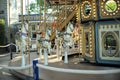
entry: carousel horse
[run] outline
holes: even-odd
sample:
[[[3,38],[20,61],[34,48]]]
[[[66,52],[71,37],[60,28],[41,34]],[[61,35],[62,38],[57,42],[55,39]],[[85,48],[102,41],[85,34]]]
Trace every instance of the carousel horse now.
[[[63,38],[62,37],[62,33],[60,32],[56,29],[56,35],[54,48],[56,49],[56,53],[59,60],[60,59],[60,55],[63,55],[61,54],[62,52],[61,53],[62,49],[62,42]]]
[[[47,29],[44,40],[43,39],[44,43],[43,41],[43,46],[48,49],[48,53],[50,54],[51,48],[51,43],[50,39],[51,35],[51,29],[49,29],[51,28]]]
[[[38,24],[36,27],[36,42],[37,54],[39,54],[40,50],[39,52],[40,48],[39,41],[42,36],[42,30],[41,32]]]
[[[63,42],[63,47],[72,47],[73,45],[73,40],[72,36],[73,30],[74,28],[72,23],[70,21],[67,26],[67,28],[65,32],[64,31],[63,40],[64,44]]]
[[[70,21],[67,26],[67,28],[65,32],[64,31],[63,40],[63,47],[65,48],[64,53],[64,58],[65,56],[64,60],[64,63],[68,63],[68,49],[71,47],[73,47],[73,40],[72,36],[73,32],[73,25]]]
[[[50,39],[51,33],[51,29],[49,28],[45,31],[47,32],[41,32],[41,35],[38,41],[39,41],[41,48],[43,48],[47,49],[48,54],[50,54],[51,50],[51,43]],[[40,51],[40,55],[42,53],[41,49]]]
[[[28,23],[26,20],[23,25],[22,23],[21,31],[20,29],[19,33],[15,34],[18,35],[18,38],[16,38],[16,43],[19,47],[20,50],[22,54],[22,66],[25,66],[25,54],[27,50],[28,46],[28,39],[30,40],[32,39],[28,38]],[[19,45],[18,43],[19,41]]]
[[[55,47],[54,45],[55,49],[58,44],[59,46],[59,42],[61,39],[60,34],[61,33],[57,31],[59,30],[56,30],[56,34],[55,41]]]
[[[23,50],[22,48],[23,52],[25,52],[28,44],[28,24],[29,23],[25,22],[21,29],[21,34],[22,44],[23,48],[22,46]]]

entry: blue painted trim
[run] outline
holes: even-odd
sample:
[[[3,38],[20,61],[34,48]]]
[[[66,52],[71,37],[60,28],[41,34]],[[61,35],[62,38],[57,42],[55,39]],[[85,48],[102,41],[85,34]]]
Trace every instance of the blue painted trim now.
[[[100,13],[99,2],[99,0],[96,0],[96,4],[97,4],[99,4],[97,5],[96,6],[97,8],[97,17],[99,21],[100,19]]]
[[[39,80],[39,70],[36,64],[38,64],[38,60],[33,60],[33,76],[34,80]]]
[[[98,28],[99,24],[98,21],[95,25],[95,50],[96,58],[96,62],[98,62],[99,56],[98,57],[99,53],[99,41],[98,37],[99,33],[98,35]]]
[[[101,24],[103,25],[112,24],[120,24],[120,23],[119,23],[115,21],[106,21],[102,22],[103,21],[99,22],[96,22],[95,27],[95,52],[97,64],[98,63],[111,64],[120,65],[120,61],[110,60],[105,60],[100,58],[99,45],[99,31],[98,30]]]

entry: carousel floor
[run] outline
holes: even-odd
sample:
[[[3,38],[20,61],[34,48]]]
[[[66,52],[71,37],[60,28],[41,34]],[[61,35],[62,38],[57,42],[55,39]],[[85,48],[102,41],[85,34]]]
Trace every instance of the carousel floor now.
[[[93,64],[81,62],[79,62],[83,59],[81,59],[76,55],[73,56],[69,58],[69,63],[67,64],[64,63],[64,61],[58,60],[58,59],[54,57],[55,58],[51,58],[49,55],[49,59],[48,63],[49,62],[47,66],[47,67],[51,66],[49,67],[64,69],[79,70],[84,70],[88,71],[89,74],[80,73],[76,73],[72,72],[73,73],[68,72],[51,70],[43,68],[39,68],[39,75],[40,79],[45,80],[120,80],[120,72],[116,73],[109,73],[109,72],[106,74],[95,74],[89,73],[89,70],[93,70],[94,72],[94,70],[99,72],[99,70],[105,70],[103,71],[111,70],[120,69],[120,67],[119,66],[107,65],[103,65]],[[30,69],[18,70],[11,70],[12,73],[17,76],[23,79],[31,78],[31,80],[32,80],[33,74],[32,75],[33,71],[31,67]],[[21,57],[17,57],[15,58],[11,61],[9,65],[12,66],[21,66]],[[35,53],[33,51],[30,55],[30,62],[31,64],[33,60],[34,59],[38,57],[39,56]],[[29,62],[28,55],[26,55],[26,64],[28,64]],[[43,63],[44,62],[39,60],[39,62],[42,66]]]

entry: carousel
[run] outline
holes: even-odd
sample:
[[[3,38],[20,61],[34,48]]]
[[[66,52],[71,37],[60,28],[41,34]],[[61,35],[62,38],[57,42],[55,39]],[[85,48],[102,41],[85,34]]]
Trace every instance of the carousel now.
[[[29,79],[40,80],[40,79],[47,80],[92,80],[96,79],[101,80],[101,79],[106,80],[106,79],[113,80],[119,80],[120,78],[119,76],[120,72],[120,20],[120,0],[56,0],[39,0],[44,2],[44,5],[39,5],[44,7],[44,15],[39,15],[39,20],[37,16],[36,18],[40,21],[35,21],[33,24],[30,20],[30,14],[28,14],[26,19],[26,15],[23,15],[23,10],[22,10],[22,14],[19,23],[19,30],[16,34],[16,52],[22,55],[18,59],[18,57],[12,60],[11,61],[9,66],[17,66],[16,70],[10,69],[13,74],[17,76],[22,76],[22,79],[27,79],[29,76]],[[50,6],[53,10],[46,18],[46,6]],[[53,20],[52,21],[48,20],[51,15]],[[22,0],[21,4],[23,4],[23,0]],[[21,8],[22,9],[23,7],[21,5]],[[99,6],[96,5],[98,4]]]

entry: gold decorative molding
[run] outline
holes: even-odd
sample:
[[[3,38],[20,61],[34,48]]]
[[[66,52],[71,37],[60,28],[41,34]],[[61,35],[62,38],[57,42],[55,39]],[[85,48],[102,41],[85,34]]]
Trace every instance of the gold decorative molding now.
[[[84,21],[94,20],[98,20],[97,15],[97,9],[96,0],[91,0],[93,1],[89,0],[82,0],[81,3],[81,20]],[[86,12],[87,11],[89,12]]]
[[[82,49],[84,49],[83,53],[84,51],[84,55],[90,58],[91,58],[92,61],[96,60],[95,59],[95,45],[94,32],[94,22],[90,22],[89,24],[85,25],[84,26],[84,33],[83,37],[84,35],[83,39],[84,38],[83,42],[84,41],[83,46],[84,48]],[[86,39],[87,37],[88,41]],[[86,37],[86,35],[87,35],[87,36]]]

